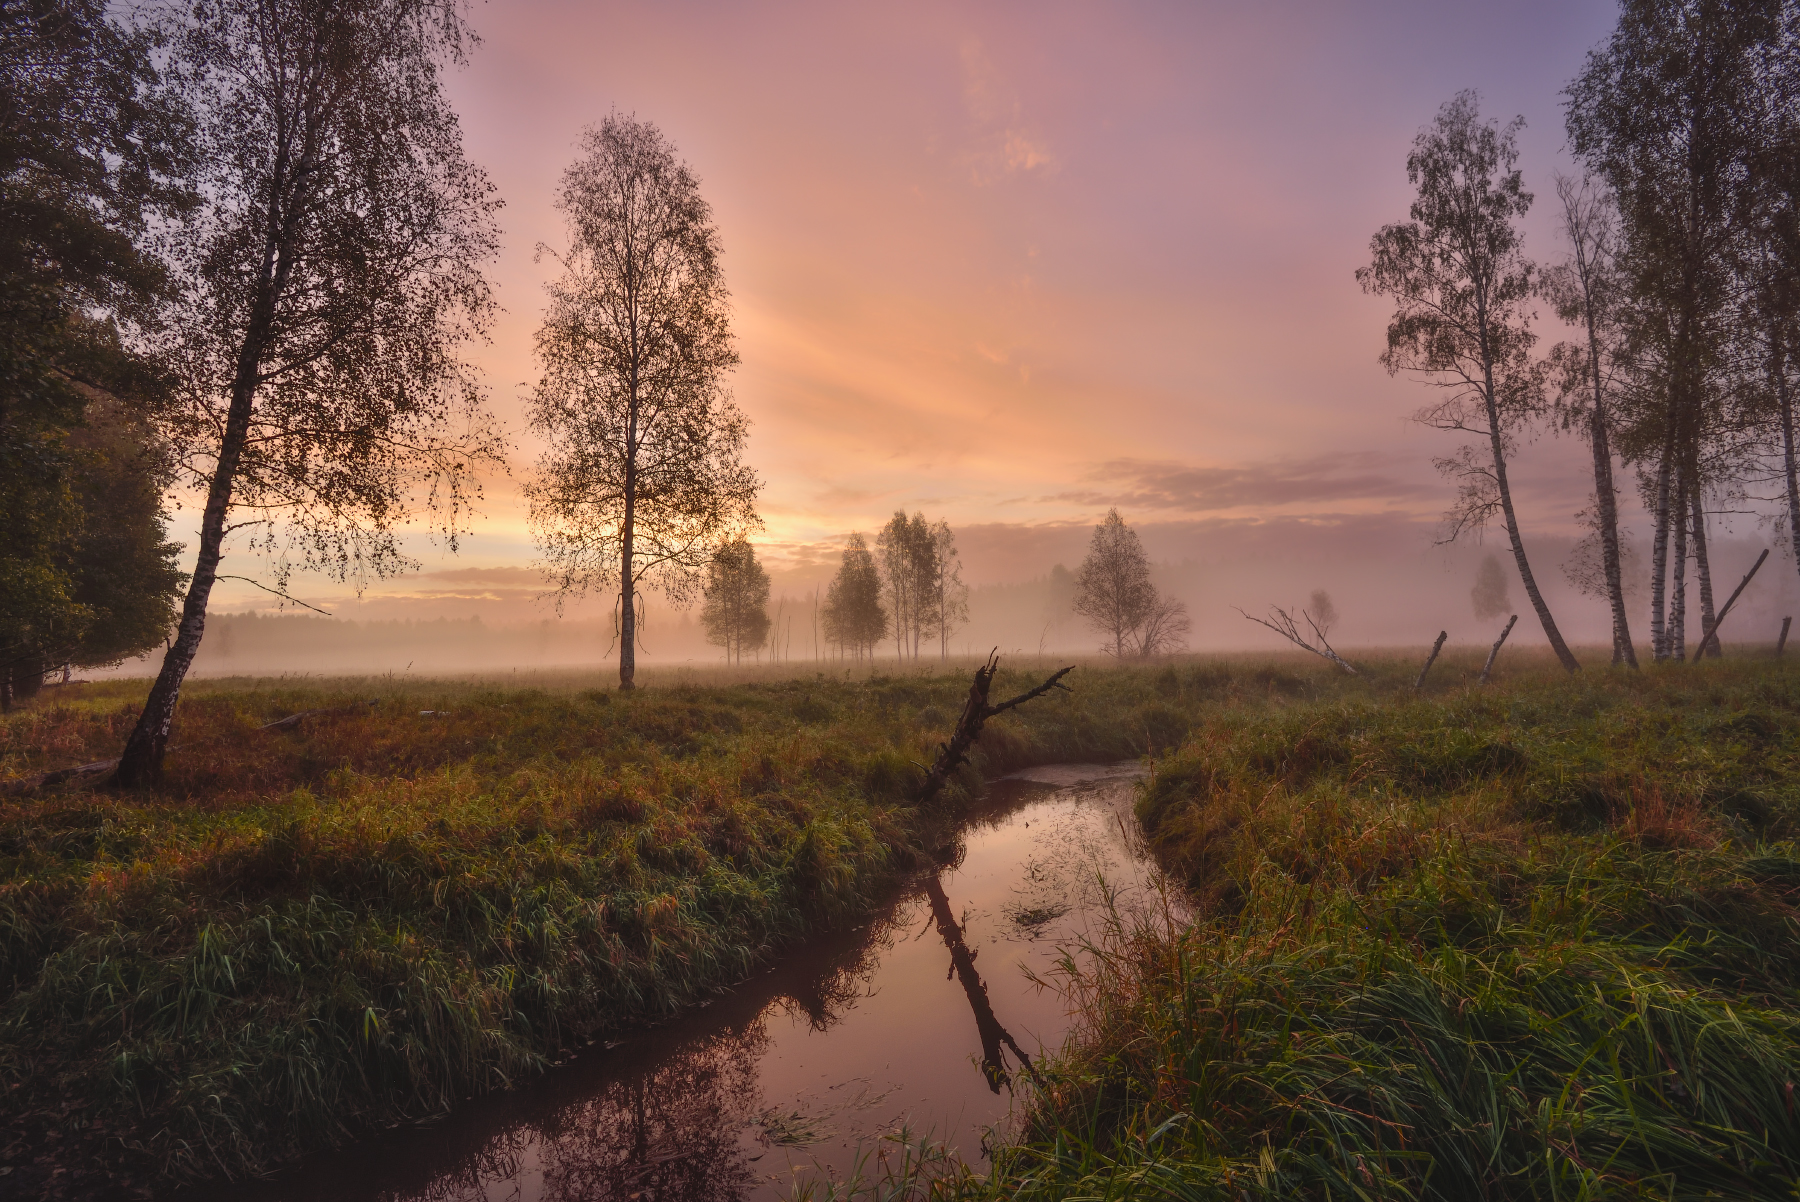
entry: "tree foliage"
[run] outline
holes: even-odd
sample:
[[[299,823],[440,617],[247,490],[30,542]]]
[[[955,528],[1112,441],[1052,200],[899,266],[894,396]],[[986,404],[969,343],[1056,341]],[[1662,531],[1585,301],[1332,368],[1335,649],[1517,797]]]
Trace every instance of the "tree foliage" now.
[[[614,114],[584,133],[581,157],[564,174],[556,203],[568,222],[570,248],[557,258],[564,274],[549,286],[550,304],[535,344],[544,371],[530,399],[531,424],[547,444],[528,489],[533,524],[559,597],[617,585],[622,619],[620,683],[632,688],[635,668],[634,596],[642,584],[658,588],[678,604],[692,597],[719,543],[760,525],[753,506],[760,481],[741,458],[749,426],[722,383],[736,362],[719,239],[697,180],[655,125]]]
[[[909,518],[902,509],[880,531],[877,538],[880,574],[898,657],[918,659],[924,642],[934,638],[939,642],[940,658],[947,658],[950,634],[967,619],[967,589],[961,579],[961,567],[953,532],[945,520],[930,524],[920,512]]]
[[[400,529],[423,514],[454,548],[485,464],[500,464],[504,443],[491,425],[462,349],[484,335],[493,306],[481,265],[496,249],[494,189],[463,156],[459,125],[443,94],[442,70],[462,61],[469,39],[457,0],[199,0],[186,10],[169,48],[170,75],[196,120],[196,208],[168,242],[167,258],[181,289],[161,345],[175,376],[170,401],[160,415],[182,483],[205,496],[194,569],[178,631],[119,767],[118,780],[133,784],[157,773],[182,682],[198,648],[227,536],[242,529],[243,546],[268,556],[279,588],[294,567],[317,568],[357,582],[413,565],[400,544]]]
[[[1127,525],[1115,507],[1093,532],[1088,553],[1075,576],[1075,592],[1072,608],[1105,636],[1101,651],[1121,659],[1128,655],[1144,656],[1181,649],[1190,626],[1184,603],[1160,596],[1151,580],[1149,559],[1136,532]]]
[[[829,586],[822,616],[825,640],[839,647],[840,654],[859,661],[866,657],[873,658],[876,646],[888,633],[888,613],[883,605],[881,578],[874,558],[861,533],[852,533],[847,540],[839,568]]]
[[[1437,462],[1441,471],[1459,481],[1459,495],[1447,517],[1449,539],[1480,529],[1497,514],[1503,519],[1521,580],[1553,649],[1569,671],[1578,668],[1537,586],[1524,545],[1506,470],[1522,428],[1544,411],[1543,369],[1530,353],[1536,338],[1530,328],[1535,268],[1523,255],[1517,222],[1533,203],[1517,164],[1518,118],[1504,127],[1480,117],[1476,94],[1466,90],[1442,106],[1433,124],[1418,134],[1407,162],[1407,178],[1418,190],[1407,221],[1382,227],[1371,240],[1372,263],[1355,274],[1366,292],[1391,297],[1396,303],[1381,361],[1391,373],[1413,372],[1438,387],[1441,396],[1416,415],[1423,424],[1475,439]]]
[[[710,643],[722,647],[729,663],[742,663],[745,653],[754,653],[765,645],[772,624],[767,609],[771,588],[770,578],[756,557],[754,548],[744,536],[740,535],[723,543],[715,550],[707,567],[701,621]]]
[[[104,5],[80,0],[36,0],[0,6],[0,511],[0,705],[35,689],[47,665],[100,662],[141,651],[161,640],[168,624],[148,631],[135,620],[109,630],[117,613],[165,615],[172,570],[164,553],[118,559],[120,540],[162,549],[160,476],[146,488],[110,435],[165,384],[156,365],[140,348],[166,294],[167,276],[149,247],[151,225],[184,212],[193,200],[182,179],[188,163],[185,113],[155,67],[156,37],[113,20]],[[90,412],[104,429],[87,429]]]

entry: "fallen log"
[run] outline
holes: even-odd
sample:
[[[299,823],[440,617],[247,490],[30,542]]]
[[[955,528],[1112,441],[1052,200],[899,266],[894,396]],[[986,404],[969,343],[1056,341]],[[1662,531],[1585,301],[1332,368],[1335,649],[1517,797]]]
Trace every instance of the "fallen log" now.
[[[1478,683],[1484,685],[1489,681],[1491,672],[1500,650],[1518,619],[1518,614],[1511,617],[1494,644],[1480,676]]]
[[[1768,556],[1769,551],[1765,548],[1743,579],[1717,614],[1711,626],[1706,629],[1700,642],[1693,655],[1693,660],[1697,661],[1704,654],[1709,643],[1716,644],[1717,630],[1730,610]]]
[[[119,761],[115,758],[34,775],[0,783],[0,796],[10,796],[103,774],[116,766]]]
[[[989,691],[999,663],[996,648],[984,666],[977,669],[961,714],[949,740],[939,745],[939,754],[929,770],[916,801],[922,806],[935,797],[954,770],[963,763],[987,720],[1053,690],[1072,691],[1060,681],[1074,666],[1062,667],[1041,684],[1011,699],[996,705],[988,704]]]
[[[1447,631],[1441,631],[1435,641],[1432,649],[1414,685],[1415,692],[1421,690],[1429,672],[1447,639]]]

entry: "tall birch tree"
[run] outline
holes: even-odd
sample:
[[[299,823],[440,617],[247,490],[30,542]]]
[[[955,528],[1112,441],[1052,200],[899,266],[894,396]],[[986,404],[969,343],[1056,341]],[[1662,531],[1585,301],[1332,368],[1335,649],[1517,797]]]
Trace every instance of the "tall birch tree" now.
[[[1449,539],[1480,529],[1497,514],[1502,518],[1519,575],[1551,647],[1567,671],[1579,669],[1539,589],[1526,551],[1508,477],[1508,463],[1522,431],[1544,411],[1543,373],[1532,358],[1531,308],[1535,270],[1523,254],[1517,224],[1533,203],[1517,167],[1516,136],[1522,117],[1503,127],[1480,118],[1476,93],[1465,90],[1442,107],[1433,123],[1418,135],[1407,161],[1408,180],[1419,189],[1408,221],[1382,227],[1371,241],[1372,263],[1355,273],[1364,290],[1396,301],[1381,360],[1391,374],[1414,373],[1434,383],[1443,395],[1416,415],[1423,424],[1478,439],[1437,462],[1440,470],[1460,482],[1459,498],[1447,516]]]
[[[679,605],[691,600],[717,544],[760,525],[753,504],[761,483],[742,457],[749,425],[723,385],[736,362],[718,234],[696,178],[661,132],[648,122],[614,114],[583,133],[581,156],[564,174],[556,202],[567,220],[570,244],[564,255],[539,247],[563,266],[535,344],[544,371],[529,401],[531,424],[547,443],[527,492],[545,568],[554,578],[558,599],[615,586],[619,620],[619,688],[634,688],[637,593],[654,586]]]
[[[1551,362],[1560,367],[1562,400],[1566,422],[1580,429],[1589,443],[1594,481],[1594,527],[1600,544],[1602,576],[1612,615],[1613,663],[1637,667],[1624,592],[1611,433],[1613,400],[1624,364],[1617,324],[1619,280],[1615,264],[1616,214],[1610,197],[1590,176],[1577,179],[1558,175],[1556,179],[1562,229],[1572,248],[1568,262],[1545,274],[1546,293],[1563,319],[1581,331],[1582,342],[1561,344],[1552,351]]]
[[[1738,213],[1746,172],[1747,126],[1758,113],[1755,50],[1777,36],[1783,6],[1779,0],[1624,0],[1615,32],[1591,54],[1568,89],[1566,122],[1572,148],[1587,167],[1605,178],[1620,207],[1621,237],[1617,255],[1628,303],[1622,311],[1636,369],[1637,411],[1621,432],[1627,455],[1648,465],[1645,486],[1655,518],[1652,549],[1652,644],[1657,659],[1681,657],[1685,640],[1686,558],[1702,488],[1708,442],[1715,434],[1728,371]],[[1697,536],[1705,539],[1703,510]],[[1673,589],[1666,586],[1673,560]]]
[[[829,586],[823,612],[824,635],[827,641],[837,645],[841,654],[846,654],[859,662],[866,656],[873,658],[876,645],[887,635],[889,616],[882,603],[882,584],[876,563],[862,534],[852,532],[842,554],[840,567]]]
[[[493,308],[481,265],[496,249],[494,189],[464,157],[457,119],[443,94],[442,71],[462,62],[471,39],[457,0],[198,0],[186,7],[168,53],[167,75],[196,117],[196,206],[166,242],[177,294],[160,351],[177,378],[161,416],[183,484],[204,496],[195,563],[173,640],[117,768],[116,782],[135,785],[159,774],[184,678],[198,651],[229,535],[271,560],[276,592],[296,566],[359,581],[411,566],[396,531],[424,511],[455,547],[484,464],[498,464],[504,451],[461,350],[484,334]]]

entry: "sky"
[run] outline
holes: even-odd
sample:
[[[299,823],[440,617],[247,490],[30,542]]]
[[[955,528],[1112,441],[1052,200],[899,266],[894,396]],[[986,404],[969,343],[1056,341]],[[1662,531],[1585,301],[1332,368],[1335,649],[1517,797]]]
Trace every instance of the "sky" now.
[[[1553,172],[1569,170],[1559,93],[1616,18],[1605,0],[1512,3],[912,3],[606,4],[513,0],[472,9],[483,43],[449,81],[470,156],[499,187],[504,250],[491,268],[503,314],[475,358],[515,442],[511,475],[490,480],[475,534],[454,558],[422,546],[423,574],[376,585],[359,600],[328,580],[296,580],[297,593],[345,614],[546,615],[519,488],[538,453],[521,417],[550,264],[535,249],[567,244],[551,196],[583,129],[614,110],[656,123],[698,175],[722,239],[741,361],[730,388],[754,425],[747,457],[763,477],[761,552],[781,589],[807,591],[828,575],[848,530],[871,532],[898,508],[946,518],[961,532],[965,578],[977,586],[1029,579],[1078,560],[1092,524],[1117,505],[1159,562],[1243,583],[1244,606],[1339,576],[1374,608],[1404,573],[1467,620],[1468,553],[1433,546],[1438,521],[1454,490],[1431,466],[1455,441],[1409,420],[1432,390],[1377,363],[1391,305],[1362,293],[1353,276],[1381,224],[1404,219],[1412,196],[1403,167],[1412,138],[1459,89],[1477,89],[1485,115],[1525,118],[1520,163],[1538,202],[1526,221],[1526,252],[1543,261],[1565,254],[1553,221]],[[1581,444],[1549,435],[1522,447],[1513,474],[1527,539],[1546,539],[1538,576],[1553,578],[1592,486]],[[1602,609],[1572,620],[1606,638]],[[226,607],[261,603],[242,590],[221,596]],[[1546,314],[1544,348],[1563,334]]]

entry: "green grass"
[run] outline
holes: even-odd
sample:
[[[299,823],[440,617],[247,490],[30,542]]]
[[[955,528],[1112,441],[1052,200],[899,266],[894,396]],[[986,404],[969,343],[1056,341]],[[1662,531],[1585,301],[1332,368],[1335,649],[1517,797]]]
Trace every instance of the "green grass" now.
[[[674,680],[625,696],[570,678],[523,690],[474,681],[200,681],[185,692],[164,785],[148,793],[52,792],[0,798],[0,1165],[0,1190],[87,1189],[249,1173],[380,1124],[441,1111],[461,1097],[527,1080],[560,1050],[607,1028],[662,1016],[734,980],[805,932],[865,912],[953,823],[984,777],[1037,762],[1122,759],[1175,745],[1207,707],[1318,687],[1309,672],[1264,663],[1193,689],[1162,669],[1078,670],[1074,688],[994,722],[976,760],[926,813],[908,801],[968,689],[966,671],[855,680],[826,677],[705,685]],[[51,692],[0,722],[0,780],[116,755],[142,697],[143,682],[110,682]],[[276,733],[256,727],[299,710],[356,706]],[[1036,680],[1010,670],[994,686],[1001,698]]]
[[[1800,1184],[1800,853],[1800,676],[1783,664],[1750,657],[1633,672],[1526,670],[1485,691],[1449,679],[1416,699],[1400,684],[1400,666],[1262,704],[1218,707],[1179,749],[1159,759],[1138,810],[1156,854],[1186,888],[1183,908],[1118,916],[1110,931],[1066,957],[1063,982],[1082,1015],[1075,1037],[1047,1064],[1023,1136],[984,1174],[925,1144],[893,1145],[858,1178],[820,1194],[893,1198],[1792,1198]],[[1179,673],[1171,697],[1213,686],[1205,668]]]

